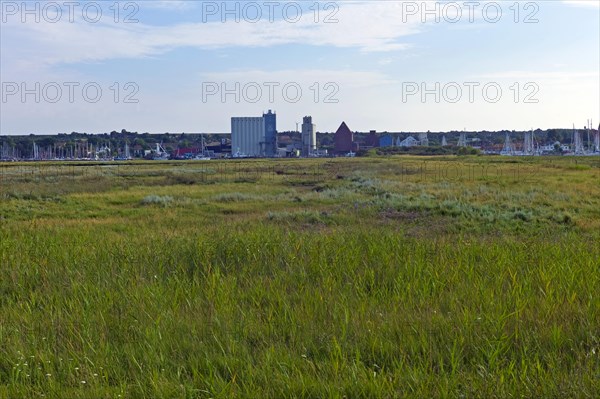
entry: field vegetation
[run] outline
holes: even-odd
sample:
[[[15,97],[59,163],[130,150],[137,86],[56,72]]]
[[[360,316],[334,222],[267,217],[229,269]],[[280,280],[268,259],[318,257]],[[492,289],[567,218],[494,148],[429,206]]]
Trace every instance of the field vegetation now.
[[[373,156],[365,159],[264,160],[102,164],[18,163],[0,165],[0,398],[228,398],[232,397],[347,398],[596,398],[600,396],[600,164],[599,158]]]

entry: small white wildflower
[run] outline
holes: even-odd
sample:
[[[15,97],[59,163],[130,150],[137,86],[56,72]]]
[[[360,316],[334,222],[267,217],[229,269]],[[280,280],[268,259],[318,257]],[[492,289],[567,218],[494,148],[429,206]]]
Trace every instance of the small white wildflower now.
[[[83,380],[82,379],[81,384],[86,384],[86,382],[87,381]]]
[[[96,373],[94,373],[93,376],[96,377],[99,375]]]
[[[52,374],[48,373],[47,372],[46,377],[51,377],[51,375]]]

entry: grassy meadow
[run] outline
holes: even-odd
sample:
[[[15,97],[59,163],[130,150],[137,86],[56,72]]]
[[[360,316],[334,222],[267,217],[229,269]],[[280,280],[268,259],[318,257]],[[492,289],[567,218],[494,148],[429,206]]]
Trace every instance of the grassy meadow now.
[[[343,159],[218,161],[181,163],[138,162],[117,164],[70,163],[0,164],[0,398],[584,398],[600,398],[600,158],[474,157],[378,157]]]

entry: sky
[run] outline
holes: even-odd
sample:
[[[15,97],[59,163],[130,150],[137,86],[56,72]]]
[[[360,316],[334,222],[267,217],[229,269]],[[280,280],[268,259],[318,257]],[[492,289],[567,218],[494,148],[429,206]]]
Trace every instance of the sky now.
[[[353,131],[388,131],[517,130],[583,127],[591,120],[596,127],[600,122],[600,0],[412,2],[408,1],[138,1],[56,1],[29,2],[0,0],[0,135],[69,133],[73,132],[102,133],[118,130],[157,133],[228,133],[232,116],[258,116],[270,109],[277,113],[278,131],[295,130],[303,116],[311,115],[318,131],[335,131],[344,120]]]

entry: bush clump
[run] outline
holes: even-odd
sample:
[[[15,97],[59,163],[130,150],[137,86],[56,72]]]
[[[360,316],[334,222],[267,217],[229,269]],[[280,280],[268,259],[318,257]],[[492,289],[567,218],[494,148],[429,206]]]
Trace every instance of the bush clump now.
[[[278,222],[288,223],[311,224],[329,224],[331,221],[331,216],[326,212],[311,211],[305,210],[306,211],[290,212],[269,212],[267,215],[268,220]]]
[[[174,201],[173,197],[169,196],[148,195],[143,200],[142,198],[141,204],[144,205],[159,205],[165,207],[172,203]]]

